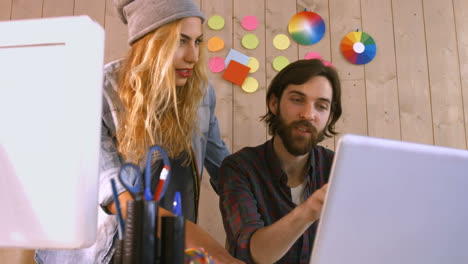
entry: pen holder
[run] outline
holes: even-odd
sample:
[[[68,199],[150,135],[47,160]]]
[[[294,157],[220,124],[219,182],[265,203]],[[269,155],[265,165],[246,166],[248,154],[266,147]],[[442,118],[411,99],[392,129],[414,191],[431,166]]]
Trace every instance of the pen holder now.
[[[123,254],[122,256],[123,250],[123,240],[117,239],[115,242],[114,248],[115,248],[113,259],[113,264],[122,264],[122,262]]]
[[[144,201],[143,214],[142,247],[142,263],[159,263],[159,240],[157,236],[158,216],[158,202],[154,201]]]
[[[142,225],[143,207],[143,201],[139,200],[131,200],[127,202],[127,217],[125,227],[125,235],[123,249],[123,264],[138,264],[142,263],[141,260]]]
[[[184,264],[185,237],[185,219],[181,216],[167,216],[161,218],[161,263]]]

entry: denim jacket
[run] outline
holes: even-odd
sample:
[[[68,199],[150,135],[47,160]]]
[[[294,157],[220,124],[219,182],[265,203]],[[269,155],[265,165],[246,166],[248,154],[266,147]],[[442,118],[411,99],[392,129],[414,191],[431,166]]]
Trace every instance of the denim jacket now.
[[[122,61],[117,61],[107,64],[104,68],[103,107],[102,115],[101,144],[99,180],[99,199],[97,240],[90,248],[63,250],[36,250],[35,259],[37,263],[108,263],[112,260],[113,251],[112,247],[117,228],[116,216],[111,214],[104,208],[113,201],[110,183],[110,178],[115,178],[120,168],[122,160],[116,149],[115,133],[117,125],[117,113],[121,107],[117,94],[118,69]],[[230,152],[221,138],[217,119],[215,115],[216,98],[214,90],[211,83],[198,109],[198,127],[201,132],[193,133],[192,144],[200,176],[204,166],[210,175],[210,182],[217,192],[218,176],[218,170],[222,161]],[[116,179],[117,192],[121,194],[125,189]]]

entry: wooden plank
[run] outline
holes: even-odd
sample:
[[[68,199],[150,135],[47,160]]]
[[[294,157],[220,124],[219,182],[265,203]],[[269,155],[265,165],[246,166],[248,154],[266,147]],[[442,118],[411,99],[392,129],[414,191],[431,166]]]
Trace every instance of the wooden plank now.
[[[362,31],[360,1],[358,0],[337,0],[335,1],[331,1],[329,5],[330,14],[329,22],[331,42],[331,56],[333,63],[339,72],[341,80],[360,80],[364,79],[364,67],[352,64],[345,59],[341,53],[340,45],[343,38],[345,36],[350,32],[355,31],[358,29]]]
[[[6,263],[27,264],[32,264],[36,263],[34,260],[34,250],[17,249],[11,248],[0,248],[0,260],[2,260],[2,263]]]
[[[431,92],[434,134],[435,145],[438,145],[457,148],[466,148],[466,139],[464,117],[459,68],[457,44],[452,1],[423,0],[423,6],[425,26]]]
[[[234,100],[233,117],[233,151],[236,151],[246,146],[255,146],[263,143],[266,139],[266,126],[258,120],[265,112],[265,49],[265,5],[263,1],[239,0],[234,2],[233,7],[233,29],[234,37],[233,48],[249,56],[254,56],[259,61],[260,67],[258,71],[249,75],[257,80],[259,84],[259,88],[256,92],[249,94],[245,92],[238,86],[234,86],[233,96]],[[244,48],[241,43],[242,37],[248,33],[253,33],[259,38],[259,44],[257,48],[253,50],[249,50]],[[258,28],[253,31],[247,31],[242,28],[241,22],[245,15],[251,15],[256,16],[259,22]]]
[[[11,17],[12,20],[27,19],[36,18],[41,18],[42,16],[42,12],[43,0],[36,0],[32,1],[28,0],[13,0],[12,2]]]
[[[394,45],[393,24],[391,0],[376,1],[372,0],[362,0],[361,5],[363,30],[373,38],[377,45],[377,53],[375,58],[369,63],[365,65],[366,95],[367,102],[368,132],[369,136],[401,140],[400,127],[399,106],[398,89],[396,75],[395,49]]]
[[[329,5],[328,0],[297,0],[296,13],[306,10],[309,11],[314,12],[321,16],[325,23],[326,27],[326,31],[322,39],[318,42],[312,45],[304,46],[306,45],[298,45],[298,59],[303,59],[307,52],[318,52],[322,55],[323,59],[328,61],[332,61],[331,55],[330,40],[330,22]]]
[[[278,56],[284,56],[291,62],[298,60],[298,45],[291,37],[288,31],[288,25],[290,20],[296,13],[296,0],[285,0],[283,1],[265,1],[265,41],[266,61],[264,65],[262,62],[260,67],[264,67],[266,80],[265,85],[265,93],[266,93],[269,85],[278,72],[272,67],[274,59]],[[284,34],[290,39],[290,46],[284,50],[280,50],[274,47],[273,40],[278,34]],[[263,102],[265,113],[267,113],[267,108],[265,98]],[[267,139],[271,138],[267,129],[265,130]]]
[[[342,117],[336,124],[337,131],[344,133],[351,133],[363,135],[367,135],[368,131],[367,124],[366,95],[364,76],[364,67],[350,63],[342,56],[340,48],[342,38],[348,33],[357,29],[362,29],[361,21],[360,0],[337,0],[330,3],[330,23],[331,53],[332,61],[338,72],[342,81],[342,97],[343,113]]]
[[[213,208],[219,208],[219,198],[210,185],[207,171],[205,170],[201,185],[199,216],[198,222],[200,226],[216,239],[221,245],[225,244],[226,235],[225,234],[221,214],[219,210],[213,210]],[[232,45],[232,0],[226,0],[222,1],[214,0],[202,0],[200,4],[201,8],[207,19],[214,15],[219,15],[223,17],[225,21],[225,25],[223,29],[219,30],[213,30],[208,27],[206,21],[204,25],[204,40],[206,44],[210,38],[216,36],[222,39],[225,45],[222,50],[214,52],[206,51],[207,59],[215,57],[220,57],[224,59]],[[208,70],[210,79],[214,86],[216,93],[217,100],[216,115],[218,119],[222,138],[231,150],[232,148],[232,137],[233,131],[232,127],[233,99],[233,85],[222,78],[222,73],[214,73]]]
[[[10,20],[12,4],[12,0],[0,0],[0,21]]]
[[[464,110],[465,130],[466,136],[466,140],[468,143],[468,1],[464,0],[454,0],[455,24],[458,43],[458,47],[460,70],[460,74],[462,89]]]
[[[320,53],[323,59],[328,61],[332,61],[331,52],[330,24],[329,5],[329,0],[298,0],[296,7],[296,12],[300,12],[305,10],[314,12],[320,15],[324,21],[326,26],[326,31],[323,37],[319,42],[312,45],[306,46],[302,45],[298,45],[298,59],[304,59],[305,55],[309,52],[316,52]],[[331,137],[324,140],[320,145],[333,150],[335,146],[335,137]]]
[[[219,197],[213,190],[209,181],[208,173],[205,169],[201,184],[201,191],[200,193],[198,223],[200,227],[211,235],[219,244],[224,245],[226,241],[226,237],[223,225],[221,212],[219,209]]]
[[[105,63],[120,59],[125,57],[129,47],[128,42],[128,35],[127,26],[123,24],[118,15],[117,12],[112,3],[112,0],[106,0],[105,17],[105,29],[106,33],[105,48]]]
[[[363,135],[367,135],[367,119],[366,114],[365,91],[365,80],[343,80],[341,84],[342,84],[342,108],[343,112],[340,120],[336,124],[336,130],[340,132],[340,137],[342,134],[349,133]],[[335,138],[338,140],[338,137]]]
[[[201,4],[202,10],[208,20],[212,15],[219,15],[223,17],[225,21],[225,26],[220,30],[214,30],[209,28],[205,22],[204,27],[204,40],[206,44],[209,39],[215,36],[221,38],[224,42],[224,47],[221,51],[212,52],[207,50],[205,54],[208,60],[214,57],[220,57],[224,59],[232,46],[233,39],[232,34],[232,0],[219,1],[215,0],[203,0]],[[223,139],[232,151],[233,123],[233,84],[221,78],[224,72],[214,73],[208,69],[209,77],[212,82],[216,92],[217,100],[216,114],[219,122],[221,134]]]
[[[428,76],[424,27],[422,6],[420,1],[392,0],[396,58],[400,113],[401,133],[402,140],[406,141],[429,144],[433,144],[432,115]]]
[[[47,17],[73,16],[74,2],[74,0],[44,0],[43,4],[42,17],[46,18]]]
[[[104,27],[105,23],[106,1],[104,0],[75,0],[74,10],[74,14],[75,16],[82,15],[88,15],[92,19],[96,21],[103,27]],[[113,9],[113,6],[108,7]]]
[[[288,31],[288,25],[290,20],[296,13],[296,0],[285,0],[283,1],[265,1],[265,36],[266,64],[262,63],[260,67],[263,67],[265,71],[266,81],[266,87],[270,84],[271,80],[275,77],[278,72],[272,67],[273,60],[278,56],[284,56],[291,62],[298,60],[298,45],[291,37]],[[279,50],[274,47],[273,40],[278,34],[284,34],[290,39],[290,46],[284,50]],[[265,108],[266,110],[266,103],[264,103]]]

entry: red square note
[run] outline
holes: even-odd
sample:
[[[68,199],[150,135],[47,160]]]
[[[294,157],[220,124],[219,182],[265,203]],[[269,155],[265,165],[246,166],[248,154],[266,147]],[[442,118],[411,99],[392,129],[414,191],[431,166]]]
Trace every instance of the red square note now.
[[[233,60],[231,60],[228,66],[223,75],[224,79],[240,86],[242,86],[242,85],[250,70],[250,67],[248,67],[244,65]]]

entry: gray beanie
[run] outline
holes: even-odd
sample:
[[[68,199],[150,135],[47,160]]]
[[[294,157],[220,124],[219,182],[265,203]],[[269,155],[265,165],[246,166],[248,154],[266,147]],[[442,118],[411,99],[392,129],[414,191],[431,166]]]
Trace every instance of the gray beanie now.
[[[198,6],[191,0],[112,0],[117,10],[120,17],[124,24],[128,24],[129,43],[130,45],[154,30],[168,23],[182,18],[191,17],[200,17],[203,23],[205,19]]]

